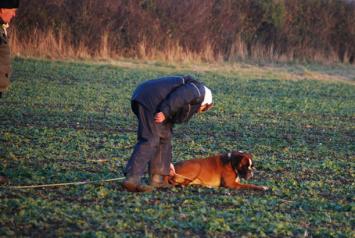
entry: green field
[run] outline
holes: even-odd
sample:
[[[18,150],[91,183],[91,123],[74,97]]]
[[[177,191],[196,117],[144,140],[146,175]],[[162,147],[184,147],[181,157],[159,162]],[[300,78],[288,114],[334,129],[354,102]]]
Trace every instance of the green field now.
[[[23,59],[15,59],[13,63],[14,70],[12,87],[0,101],[0,171],[9,177],[9,183],[0,187],[0,237],[246,237],[354,237],[354,221],[355,117],[355,70],[353,66],[319,66],[281,65],[267,66],[243,64],[190,66],[145,62],[93,63],[61,62]],[[166,191],[158,191],[148,194],[133,194],[122,190],[119,182],[112,182],[38,189],[15,189],[10,186],[108,179],[123,177],[122,170],[131,153],[136,140],[136,120],[130,109],[130,96],[136,85],[144,80],[166,75],[187,73],[197,76],[211,88],[214,94],[215,106],[211,111],[195,116],[189,123],[175,126],[173,161],[178,161],[237,150],[243,150],[253,153],[257,172],[251,182],[271,187],[273,191],[234,191],[222,188],[212,189],[198,187],[176,188]]]

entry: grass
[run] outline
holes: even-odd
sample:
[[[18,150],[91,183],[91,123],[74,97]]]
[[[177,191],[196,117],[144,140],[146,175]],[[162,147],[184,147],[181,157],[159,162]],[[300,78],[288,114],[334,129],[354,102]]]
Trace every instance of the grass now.
[[[14,72],[12,88],[0,101],[0,170],[10,178],[9,184],[0,188],[0,237],[78,237],[303,237],[354,237],[354,137],[354,107],[355,91],[353,66],[340,66],[335,68],[324,66],[279,65],[275,66],[237,65],[168,65],[161,63],[118,62],[114,64],[65,62],[23,59],[15,59],[13,63]],[[136,120],[130,109],[130,94],[139,82],[162,75],[192,73],[213,89],[216,106],[212,111],[194,117],[188,124],[175,126],[173,145],[174,149],[173,158],[177,161],[236,150],[245,150],[254,154],[257,173],[251,182],[272,187],[271,192],[235,191],[222,188],[214,189],[196,187],[178,188],[146,194],[133,194],[122,190],[119,183],[115,182],[42,189],[12,189],[7,185],[22,185],[107,179],[123,176],[122,171],[135,143]]]

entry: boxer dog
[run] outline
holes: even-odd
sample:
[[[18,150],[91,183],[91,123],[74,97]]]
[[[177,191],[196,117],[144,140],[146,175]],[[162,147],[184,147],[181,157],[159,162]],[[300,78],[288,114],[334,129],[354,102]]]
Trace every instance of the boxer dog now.
[[[234,189],[251,189],[264,191],[269,189],[268,187],[251,184],[240,184],[240,177],[247,180],[253,177],[254,167],[251,154],[238,151],[234,151],[226,154],[212,156],[207,158],[194,159],[178,162],[171,170],[169,178],[169,182],[174,185],[183,185],[183,186],[196,184],[197,185],[201,185],[207,187],[224,187]]]

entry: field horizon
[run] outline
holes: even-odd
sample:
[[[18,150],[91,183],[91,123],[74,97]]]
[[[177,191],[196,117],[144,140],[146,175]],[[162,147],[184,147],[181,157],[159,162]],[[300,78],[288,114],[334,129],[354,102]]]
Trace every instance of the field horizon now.
[[[9,182],[0,186],[0,237],[236,237],[352,237],[354,221],[354,132],[355,66],[342,64],[338,65],[266,63],[241,62],[237,63],[191,64],[121,59],[117,61],[53,61],[44,59],[14,58],[11,89],[0,99],[0,172],[9,178]],[[250,182],[271,187],[271,191],[264,192],[250,191],[235,191],[223,188],[214,189],[197,187],[174,188],[170,190],[160,190],[145,194],[134,194],[124,191],[118,182],[111,182],[33,189],[16,189],[11,186],[62,183],[84,181],[99,181],[122,177],[122,171],[136,141],[136,119],[130,109],[130,94],[140,82],[161,76],[176,74],[191,74],[207,84],[212,89],[215,103],[213,110],[196,116],[187,124],[178,125],[174,128],[173,147],[173,162],[177,161],[240,150],[252,152],[257,172]]]

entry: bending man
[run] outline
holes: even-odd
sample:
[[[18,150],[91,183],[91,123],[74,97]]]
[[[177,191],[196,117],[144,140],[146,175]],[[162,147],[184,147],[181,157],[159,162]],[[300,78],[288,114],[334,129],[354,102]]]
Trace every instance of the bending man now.
[[[175,123],[183,123],[189,121],[192,116],[197,113],[206,111],[212,107],[212,92],[204,85],[190,76],[171,76],[147,81],[138,86],[134,92],[131,101],[131,107],[138,120],[138,129],[137,133],[138,141],[130,158],[126,166],[125,171],[126,178],[123,183],[123,187],[132,192],[146,192],[151,191],[157,187],[168,187],[169,185],[165,178],[169,175],[170,165],[172,158],[172,147],[171,143],[172,135],[172,128]],[[148,165],[151,178],[150,185],[145,185],[141,183],[141,178],[146,170]]]

